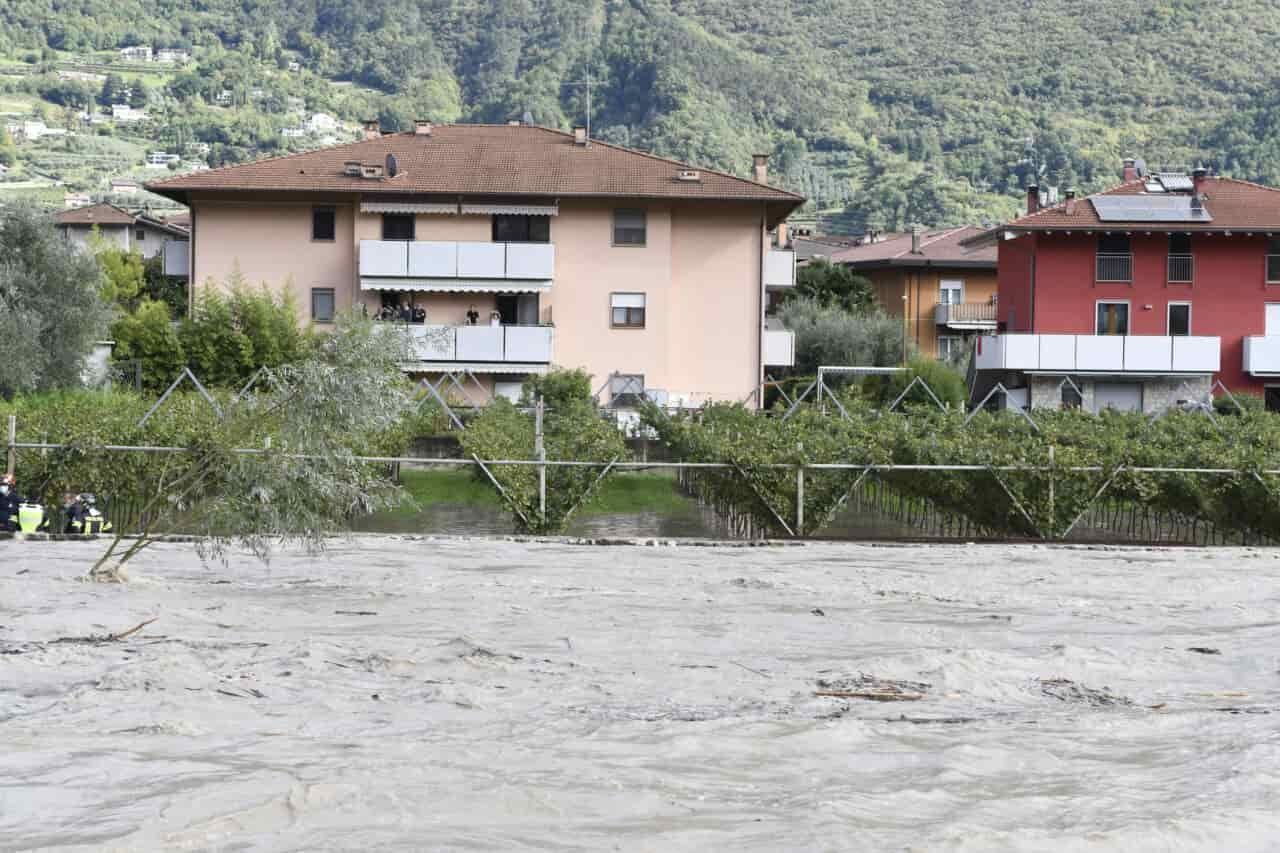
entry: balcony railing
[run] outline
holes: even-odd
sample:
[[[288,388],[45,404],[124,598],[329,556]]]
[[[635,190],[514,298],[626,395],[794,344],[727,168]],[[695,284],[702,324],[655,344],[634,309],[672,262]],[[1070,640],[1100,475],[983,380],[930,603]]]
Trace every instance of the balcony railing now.
[[[1280,335],[1268,335],[1266,336],[1248,336],[1244,338],[1243,359],[1243,368],[1246,373],[1256,376],[1280,376]]]
[[[1016,370],[1058,373],[1154,374],[1173,373],[1217,373],[1220,369],[1220,338],[1193,336],[1006,334],[983,336],[978,339],[976,365],[978,370]]]
[[[1194,256],[1190,254],[1169,254],[1167,260],[1167,282],[1172,283],[1192,283],[1194,279]]]
[[[1096,265],[1095,280],[1099,282],[1132,282],[1132,253],[1097,253],[1096,258]]]
[[[789,367],[794,365],[794,332],[786,329],[770,329],[766,328],[763,332],[763,364],[768,367]]]
[[[792,287],[795,283],[795,253],[789,250],[769,250],[766,255],[764,269],[764,282],[767,287]]]
[[[452,362],[504,364],[545,364],[552,360],[554,327],[540,325],[474,326],[388,324],[389,328],[401,329],[408,333],[414,354],[422,362]]]
[[[960,328],[995,328],[997,321],[997,306],[989,302],[963,302],[961,303],[937,303],[935,310],[935,324]]]
[[[405,241],[361,240],[360,244],[359,267],[361,279],[465,279],[550,281],[554,277],[555,249],[552,243],[508,243],[453,241]],[[362,290],[378,289],[379,281],[362,281]]]

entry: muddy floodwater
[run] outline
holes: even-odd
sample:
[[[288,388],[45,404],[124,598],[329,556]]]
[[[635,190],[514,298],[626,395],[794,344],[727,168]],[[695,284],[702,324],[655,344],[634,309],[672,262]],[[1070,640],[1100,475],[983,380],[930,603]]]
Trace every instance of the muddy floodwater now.
[[[619,850],[631,851],[978,850],[1072,851],[1275,850],[1280,835],[1280,553],[1260,550],[1164,550],[1013,546],[816,544],[768,547],[644,547],[369,537],[337,543],[320,559],[290,552],[265,565],[243,555],[206,568],[186,545],[160,546],[139,558],[126,585],[79,581],[100,543],[0,542],[0,850],[158,851]],[[109,639],[152,617],[156,621],[121,639]]]

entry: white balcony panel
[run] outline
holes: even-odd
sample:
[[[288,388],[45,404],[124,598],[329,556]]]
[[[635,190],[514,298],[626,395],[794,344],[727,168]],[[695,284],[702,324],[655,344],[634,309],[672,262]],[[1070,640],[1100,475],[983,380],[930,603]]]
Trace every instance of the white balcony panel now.
[[[461,361],[504,361],[504,331],[503,327],[479,326],[462,326],[456,328],[456,358]]]
[[[361,276],[384,277],[405,277],[408,273],[408,241],[361,240],[360,247],[359,267]]]
[[[554,278],[555,264],[555,254],[554,245],[549,243],[507,243],[506,248],[506,278],[513,279],[548,280]]]
[[[790,287],[795,285],[795,253],[787,250],[771,250],[766,253],[764,268],[764,282],[767,287]]]
[[[504,357],[506,362],[550,362],[552,358],[553,328],[548,326],[508,326],[503,329],[505,333],[505,350]]]
[[[1039,336],[1039,370],[1074,370],[1076,363],[1076,335],[1067,335],[1048,334]]]
[[[190,243],[186,241],[166,240],[163,245],[163,267],[164,275],[174,277],[187,278],[189,274],[189,253]]]
[[[980,370],[1004,369],[1004,341],[1007,336],[997,335],[978,336],[976,348],[976,368]]]
[[[1108,372],[1124,371],[1124,350],[1125,340],[1124,336],[1089,335],[1079,335],[1077,341],[1076,370],[1083,372],[1095,371]]]
[[[424,360],[456,360],[456,327],[441,325],[408,325],[407,328],[414,345],[414,351],[418,358]]]
[[[506,277],[506,243],[460,242],[458,246],[458,277],[465,278],[501,279]]]
[[[1169,372],[1172,368],[1172,338],[1167,336],[1124,336],[1124,370],[1130,372]]]
[[[415,278],[453,278],[457,276],[458,264],[458,244],[453,241],[416,241],[409,244],[409,258],[408,275]]]
[[[1220,371],[1221,342],[1219,337],[1196,336],[1181,336],[1172,338],[1172,371],[1189,372],[1215,373]]]
[[[1030,334],[1012,334],[1004,336],[1004,369],[1035,370],[1040,367],[1039,336]]]
[[[764,365],[771,367],[788,367],[794,365],[794,333],[789,330],[763,330],[763,341]]]

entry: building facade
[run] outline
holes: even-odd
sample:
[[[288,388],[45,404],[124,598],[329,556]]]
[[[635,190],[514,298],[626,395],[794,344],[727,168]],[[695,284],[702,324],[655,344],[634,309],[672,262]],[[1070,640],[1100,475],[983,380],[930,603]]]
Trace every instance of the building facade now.
[[[969,226],[935,231],[917,231],[840,250],[830,255],[830,262],[847,266],[875,284],[877,300],[885,312],[902,320],[905,339],[923,356],[946,360],[959,357],[968,348],[974,336],[997,329],[997,252],[993,245],[967,246],[964,241],[981,235],[981,229]]]
[[[1028,192],[1028,214],[977,239],[999,244],[999,334],[981,340],[976,365],[986,387],[999,380],[1015,391],[1015,401],[1036,406],[1082,405],[1093,410],[1109,407],[1154,412],[1182,400],[1202,400],[1219,379],[1229,390],[1266,397],[1268,408],[1280,409],[1280,190],[1197,172],[1144,175],[1128,160],[1123,184],[1101,193],[1040,209],[1037,192]]]
[[[766,288],[791,286],[795,267],[790,253],[771,251],[768,234],[804,199],[767,185],[763,161],[753,181],[708,171],[554,130],[520,125],[436,125],[420,122],[413,133],[381,134],[371,126],[362,142],[153,182],[147,188],[190,206],[193,234],[189,273],[192,288],[219,286],[234,277],[291,291],[304,321],[324,325],[346,309],[407,323],[417,342],[417,359],[405,368],[415,374],[466,373],[489,392],[512,394],[523,377],[556,366],[587,369],[607,400],[640,389],[673,405],[746,398],[759,389],[765,360],[779,358],[786,331],[764,330]]]
[[[71,244],[84,248],[91,248],[95,233],[105,246],[140,253],[145,259],[164,253],[185,253],[188,233],[184,227],[142,214],[136,215],[112,204],[100,203],[65,210],[57,215],[56,222],[65,239]],[[171,248],[172,243],[181,244]]]

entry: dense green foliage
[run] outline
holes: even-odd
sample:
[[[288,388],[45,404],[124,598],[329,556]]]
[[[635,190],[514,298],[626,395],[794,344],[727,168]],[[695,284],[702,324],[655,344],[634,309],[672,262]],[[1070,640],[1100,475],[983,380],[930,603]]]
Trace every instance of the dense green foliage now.
[[[56,63],[139,43],[193,48],[196,63],[151,81],[125,69],[107,81],[117,98],[124,83],[161,118],[152,137],[175,149],[189,141],[209,142],[212,166],[278,149],[289,96],[352,121],[374,115],[401,129],[418,114],[439,120],[501,121],[528,113],[540,124],[565,128],[585,115],[584,78],[594,78],[592,126],[596,136],[744,174],[754,150],[776,151],[773,169],[781,181],[842,216],[843,226],[899,229],[912,222],[951,224],[1010,215],[1028,179],[1089,190],[1115,179],[1121,156],[1136,152],[1154,163],[1204,163],[1239,177],[1280,183],[1276,76],[1267,61],[1280,28],[1280,10],[1260,0],[1196,1],[1082,0],[1068,7],[1051,0],[948,2],[934,0],[790,2],[755,0],[522,0],[493,4],[470,0],[374,0],[367,2],[268,0],[10,0],[0,6],[0,50],[23,75],[8,84],[56,109],[103,96],[104,84],[58,78]],[[214,105],[226,90],[229,110]]]
[[[795,334],[795,358],[792,374],[813,377],[819,366],[899,366],[908,353],[909,341],[904,344],[904,327],[902,321],[876,309],[855,314],[837,305],[826,304],[812,297],[799,297],[786,302],[779,313],[783,325]]]
[[[86,360],[105,323],[105,281],[91,255],[68,251],[45,214],[27,205],[0,206],[0,398],[12,396],[15,392],[79,387]]]
[[[1140,414],[1106,413],[1098,417],[1077,411],[1035,412],[1038,431],[1015,413],[980,413],[966,426],[963,411],[941,412],[931,406],[912,407],[907,415],[881,415],[864,402],[850,396],[844,401],[851,418],[827,415],[807,406],[786,421],[757,415],[740,406],[716,405],[693,416],[668,416],[651,407],[645,418],[685,461],[727,463],[733,468],[701,471],[690,482],[705,500],[719,507],[749,514],[759,530],[810,535],[826,525],[863,470],[806,469],[803,524],[797,523],[797,465],[981,465],[985,471],[883,471],[870,473],[904,494],[928,500],[935,507],[992,534],[1053,538],[1062,536],[1106,484],[1108,497],[1211,523],[1226,531],[1280,539],[1280,501],[1277,476],[1261,473],[1280,468],[1280,418],[1256,412],[1213,420],[1201,413],[1175,413],[1150,423]],[[1237,473],[1212,475],[1138,471],[1134,468],[1221,468]],[[1000,471],[1000,466],[1018,466],[1022,471]]]
[[[838,307],[848,311],[858,313],[865,312],[874,307],[876,301],[874,286],[868,279],[855,273],[849,265],[833,264],[825,258],[816,258],[798,269],[795,288],[787,294],[787,299],[810,298],[824,305]]]

